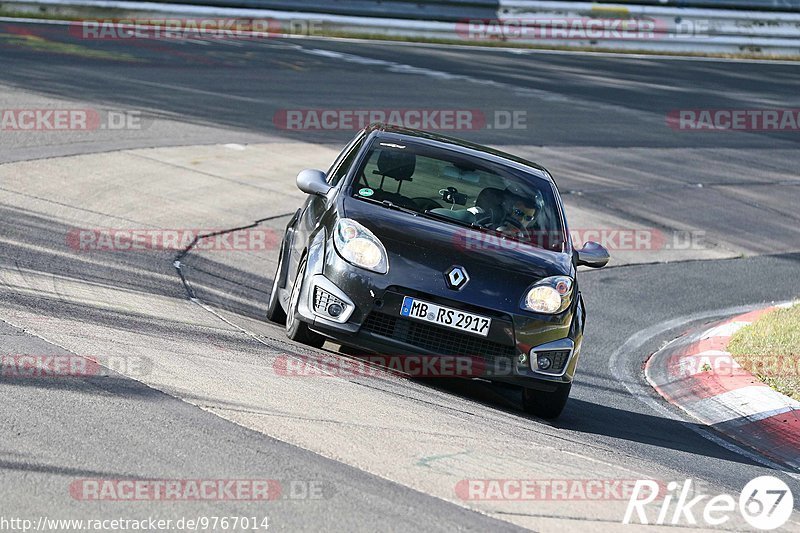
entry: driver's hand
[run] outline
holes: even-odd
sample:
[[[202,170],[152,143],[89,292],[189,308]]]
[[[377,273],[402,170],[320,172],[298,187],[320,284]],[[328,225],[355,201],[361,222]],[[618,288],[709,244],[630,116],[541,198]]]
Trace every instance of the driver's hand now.
[[[497,231],[501,232],[508,235],[515,235],[520,232],[520,228],[512,224],[506,222],[501,225],[497,227]]]

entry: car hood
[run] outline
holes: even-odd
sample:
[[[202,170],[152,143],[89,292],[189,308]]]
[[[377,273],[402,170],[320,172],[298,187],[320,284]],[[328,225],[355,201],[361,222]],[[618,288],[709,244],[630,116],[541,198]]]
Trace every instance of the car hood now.
[[[352,198],[346,198],[343,204],[345,216],[357,221],[372,231],[383,243],[389,255],[390,268],[401,265],[407,268],[443,272],[451,266],[458,265],[465,267],[473,278],[480,276],[500,282],[506,281],[511,285],[526,286],[544,277],[556,275],[572,275],[571,255],[564,253],[550,251],[504,239],[497,236],[447,222],[411,214]],[[513,280],[508,278],[509,273],[516,274]]]

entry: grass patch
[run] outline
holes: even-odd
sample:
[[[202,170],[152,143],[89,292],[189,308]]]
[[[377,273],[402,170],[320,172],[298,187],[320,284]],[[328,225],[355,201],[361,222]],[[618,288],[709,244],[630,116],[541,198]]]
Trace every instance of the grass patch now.
[[[800,304],[787,309],[778,309],[768,313],[755,322],[739,330],[733,337],[728,348],[740,365],[774,389],[795,399],[800,400]]]
[[[52,20],[79,21],[87,19],[89,17],[83,17],[78,15],[64,14],[58,12],[40,11],[16,11],[0,8],[0,17],[11,18],[29,19]]]

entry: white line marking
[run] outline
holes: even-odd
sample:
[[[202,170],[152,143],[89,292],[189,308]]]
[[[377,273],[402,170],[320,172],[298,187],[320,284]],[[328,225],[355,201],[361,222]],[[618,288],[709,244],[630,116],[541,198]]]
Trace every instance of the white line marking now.
[[[800,409],[800,402],[795,401],[777,392],[765,385],[754,385],[732,390],[694,402],[690,408],[696,409],[701,413],[705,413],[709,423],[714,425],[735,420],[744,417],[752,421],[756,421],[780,413]]]
[[[731,322],[722,324],[704,332],[699,339],[703,340],[715,337],[730,337],[744,327],[750,324],[752,322]]]
[[[511,91],[522,96],[534,96],[543,100],[565,102],[571,99],[560,94],[543,90],[530,88],[492,80],[438,70],[378,59],[353,54],[313,48],[305,48],[298,46],[298,51],[311,55],[348,62],[356,64],[383,68],[389,72],[401,74],[416,75],[447,81],[459,81]]]

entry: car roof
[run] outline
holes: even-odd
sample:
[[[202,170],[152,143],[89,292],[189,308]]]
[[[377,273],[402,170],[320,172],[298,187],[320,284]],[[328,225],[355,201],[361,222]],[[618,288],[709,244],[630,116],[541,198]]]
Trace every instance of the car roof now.
[[[397,141],[410,140],[430,146],[437,146],[441,148],[453,150],[464,154],[483,158],[495,163],[510,166],[531,173],[552,183],[553,179],[545,168],[535,163],[502,151],[478,144],[440,134],[382,123],[374,123],[366,128],[367,134],[375,132],[379,139]]]

